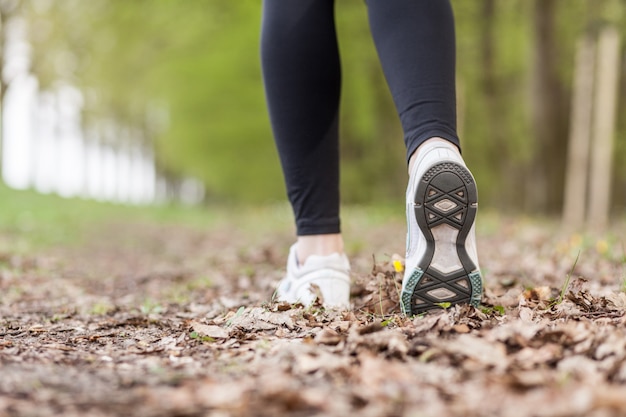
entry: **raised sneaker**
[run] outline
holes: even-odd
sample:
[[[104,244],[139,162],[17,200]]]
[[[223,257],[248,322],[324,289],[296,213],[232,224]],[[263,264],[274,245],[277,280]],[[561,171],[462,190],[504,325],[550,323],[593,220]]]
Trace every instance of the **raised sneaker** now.
[[[436,142],[423,144],[411,171],[406,197],[407,229],[407,248],[401,298],[401,307],[404,314],[413,315],[437,308],[445,308],[454,304],[465,303],[477,306],[481,300],[482,290],[482,280],[479,268],[475,240],[475,223],[478,201],[475,181],[453,144]]]
[[[302,265],[299,264],[296,254],[296,244],[291,247],[288,258],[286,277],[280,281],[276,291],[276,300],[292,303],[300,302],[305,305],[309,305],[317,299],[319,289],[324,306],[331,307],[348,308],[350,292],[350,267],[349,262],[345,254],[334,253],[327,256],[310,255]]]

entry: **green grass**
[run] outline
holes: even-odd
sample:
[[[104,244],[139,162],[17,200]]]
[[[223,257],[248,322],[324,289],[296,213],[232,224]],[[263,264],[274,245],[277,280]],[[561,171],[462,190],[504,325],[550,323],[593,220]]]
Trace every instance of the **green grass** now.
[[[216,204],[192,207],[171,204],[144,206],[137,206],[99,202],[78,198],[67,199],[52,195],[43,195],[29,190],[23,191],[13,190],[0,183],[0,252],[26,253],[32,250],[59,245],[76,245],[82,242],[87,232],[114,222],[126,222],[185,226],[198,230],[207,230],[217,226],[222,227],[230,227],[255,235],[262,235],[270,233],[294,234],[293,217],[291,210],[286,202],[269,202],[265,205],[227,204]],[[404,217],[404,207],[401,202],[396,205],[364,206],[355,206],[342,208],[345,229],[358,229],[365,227],[384,225],[391,221],[402,222]]]
[[[23,252],[52,246],[80,244],[86,233],[94,228],[109,223],[119,221],[142,222],[168,224],[182,224],[198,228],[209,227],[220,221],[220,217],[229,214],[226,210],[211,210],[201,207],[186,207],[170,205],[152,206],[136,206],[98,202],[79,198],[67,199],[52,195],[44,195],[31,191],[19,191],[10,189],[4,185],[0,186],[0,251]]]
[[[141,223],[183,226],[202,231],[217,227],[228,228],[254,236],[285,236],[294,237],[293,215],[286,201],[269,201],[265,204],[209,204],[202,206],[191,207],[172,204],[141,206],[107,203],[77,198],[67,199],[52,195],[44,195],[31,191],[17,191],[0,184],[0,252],[27,253],[32,250],[60,245],[78,245],[93,231],[112,223]],[[394,233],[404,228],[405,208],[403,201],[365,205],[342,206],[342,221],[348,252],[357,252],[371,243],[361,239],[362,231],[372,228],[395,225]],[[483,236],[498,235],[505,224],[510,226],[512,220],[495,211],[487,209],[481,211],[478,223],[478,233]],[[514,217],[514,226],[521,229],[527,224],[538,224],[556,233],[558,224],[553,220],[522,217]],[[609,249],[606,255],[626,259],[624,251],[612,250],[622,239],[609,237],[605,238]],[[398,237],[401,246],[404,240],[404,235]],[[570,250],[581,250],[578,244]]]

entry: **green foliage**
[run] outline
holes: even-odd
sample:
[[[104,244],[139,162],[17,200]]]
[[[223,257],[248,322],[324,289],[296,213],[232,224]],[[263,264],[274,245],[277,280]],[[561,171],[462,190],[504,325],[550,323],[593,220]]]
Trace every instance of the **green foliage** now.
[[[77,86],[85,93],[84,119],[86,126],[111,121],[122,128],[139,129],[143,141],[156,148],[160,169],[170,173],[194,176],[206,183],[209,199],[258,201],[283,199],[284,188],[266,111],[258,51],[262,4],[258,1],[146,0],[122,1],[98,0],[54,0],[25,2],[24,12],[30,22],[34,69],[44,89],[62,80]],[[476,1],[452,0],[457,23],[458,87],[461,134],[467,160],[481,186],[481,200],[488,205],[523,207],[529,180],[541,159],[532,121],[533,35],[533,12],[536,2],[527,0],[493,1],[493,15],[485,16],[489,0]],[[361,0],[337,1],[336,16],[344,77],[341,110],[342,192],[344,202],[400,201],[407,179],[401,128],[368,29],[366,4]],[[565,98],[561,112],[568,115],[576,40],[593,24],[609,20],[624,28],[624,0],[574,1],[555,1],[556,76]],[[617,158],[625,158],[626,108],[622,102],[618,116]],[[616,189],[623,199],[626,180],[625,164],[616,165]],[[491,63],[485,58],[491,49]],[[109,140],[123,140],[122,134]]]

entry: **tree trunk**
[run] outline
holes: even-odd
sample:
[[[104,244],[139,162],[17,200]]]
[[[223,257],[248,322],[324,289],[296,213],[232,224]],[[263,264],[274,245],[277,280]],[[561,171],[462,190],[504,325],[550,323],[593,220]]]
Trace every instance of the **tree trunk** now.
[[[589,227],[595,231],[601,231],[607,227],[609,217],[613,145],[613,139],[615,128],[620,59],[620,34],[613,26],[609,26],[600,31],[598,42],[596,87],[594,97],[594,112],[593,117],[590,182],[589,205]]]
[[[536,212],[556,213],[560,210],[562,203],[567,140],[567,118],[564,107],[564,93],[557,72],[559,46],[555,34],[555,20],[558,0],[535,0],[533,11],[534,48],[532,106],[533,127],[535,143],[535,151],[533,175],[528,177],[526,187],[528,191],[528,207]]]
[[[481,77],[480,82],[482,92],[484,96],[487,114],[486,120],[489,127],[488,134],[488,141],[490,145],[485,148],[489,150],[488,160],[492,161],[494,172],[502,173],[501,177],[507,177],[505,164],[509,164],[505,134],[506,130],[503,126],[504,121],[501,116],[502,106],[500,98],[500,85],[496,69],[496,35],[495,31],[496,13],[496,0],[483,0],[481,11],[480,38]],[[500,181],[493,185],[501,190],[501,196],[498,200],[503,208],[509,206],[510,199],[515,197],[507,191],[516,187],[500,187]]]
[[[575,65],[570,129],[568,149],[567,172],[563,211],[563,226],[569,230],[581,230],[585,221],[587,195],[587,188],[589,165],[589,153],[591,136],[592,116],[592,102],[594,83],[594,73],[596,61],[595,56],[595,42],[589,35],[585,35],[577,45],[577,53]]]

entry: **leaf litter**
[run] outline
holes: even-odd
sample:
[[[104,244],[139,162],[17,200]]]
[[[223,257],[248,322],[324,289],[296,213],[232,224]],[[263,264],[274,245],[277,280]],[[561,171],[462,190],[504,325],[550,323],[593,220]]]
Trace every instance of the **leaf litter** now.
[[[623,291],[623,259],[587,248],[582,251],[549,229],[524,224],[478,235],[486,287],[481,307],[453,306],[413,318],[398,313],[402,273],[398,255],[379,255],[374,259],[362,249],[353,254],[352,311],[325,310],[319,304],[307,307],[272,301],[272,290],[281,276],[283,253],[290,241],[286,233],[244,238],[228,228],[199,232],[181,227],[119,224],[104,228],[83,248],[60,248],[28,257],[0,253],[0,416],[102,416],[125,415],[148,416],[348,416],[619,416],[626,415],[626,297]],[[369,232],[380,247],[401,251],[395,238],[403,232],[390,226]]]

